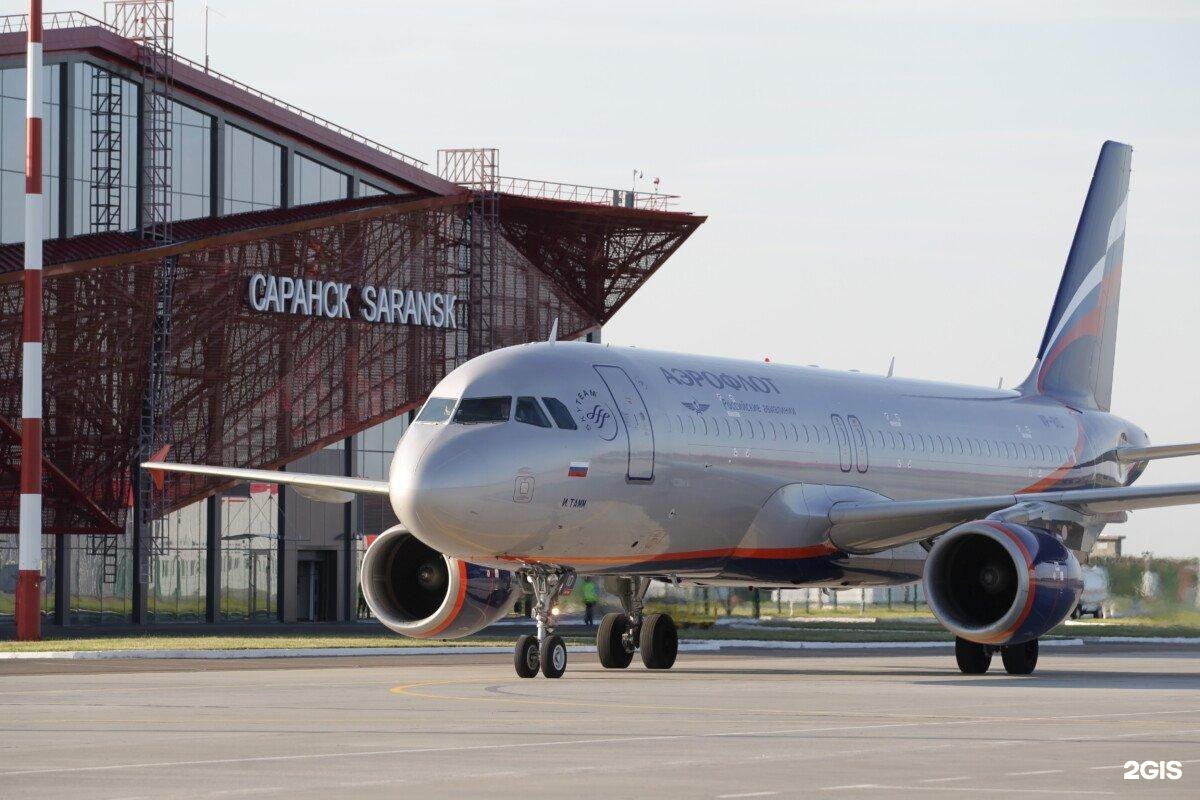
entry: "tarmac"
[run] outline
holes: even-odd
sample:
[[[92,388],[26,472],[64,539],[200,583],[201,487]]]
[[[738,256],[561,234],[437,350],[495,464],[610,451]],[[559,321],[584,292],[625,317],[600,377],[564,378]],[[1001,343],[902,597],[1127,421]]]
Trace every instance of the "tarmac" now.
[[[343,797],[769,798],[1090,797],[1200,797],[1200,646],[1092,643],[1044,650],[1035,676],[1005,675],[997,658],[987,676],[961,676],[947,650],[685,652],[671,671],[602,670],[593,654],[574,653],[563,680],[518,679],[506,654],[213,661],[178,660],[11,661],[0,664],[0,797],[176,798]],[[1129,761],[1179,761],[1179,778],[1125,778]]]

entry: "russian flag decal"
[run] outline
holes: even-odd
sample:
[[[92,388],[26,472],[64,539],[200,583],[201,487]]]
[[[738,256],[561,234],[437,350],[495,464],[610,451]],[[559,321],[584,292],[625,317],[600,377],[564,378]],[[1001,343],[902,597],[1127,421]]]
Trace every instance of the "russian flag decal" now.
[[[568,469],[568,477],[587,477],[589,465],[589,462],[571,462]]]

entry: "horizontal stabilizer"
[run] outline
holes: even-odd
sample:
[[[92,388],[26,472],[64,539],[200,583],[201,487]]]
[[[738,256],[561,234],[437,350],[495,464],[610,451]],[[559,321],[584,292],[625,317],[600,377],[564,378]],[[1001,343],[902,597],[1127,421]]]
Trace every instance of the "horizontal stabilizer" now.
[[[1116,450],[1113,457],[1118,463],[1136,463],[1152,460],[1196,455],[1200,455],[1200,443],[1184,443],[1180,444],[1157,445],[1137,448],[1133,447],[1124,447]]]
[[[1105,488],[912,501],[847,501],[836,503],[829,511],[830,528],[829,539],[837,546],[850,552],[874,552],[935,536],[960,523],[985,517],[989,514],[1021,504],[1042,503],[1067,507],[1084,514],[1109,514],[1140,509],[1200,503],[1200,483],[1155,486]]]
[[[267,470],[230,468],[217,466],[159,462],[146,462],[141,465],[152,473],[156,471],[187,473],[226,478],[241,482],[268,483],[294,486],[305,496],[326,502],[344,502],[339,493],[374,495],[389,495],[388,482],[340,476],[324,475]]]

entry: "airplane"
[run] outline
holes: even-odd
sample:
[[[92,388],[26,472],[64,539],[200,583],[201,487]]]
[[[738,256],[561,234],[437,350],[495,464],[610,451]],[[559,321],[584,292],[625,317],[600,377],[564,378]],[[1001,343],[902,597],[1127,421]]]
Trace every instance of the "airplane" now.
[[[397,445],[387,481],[147,461],[145,468],[291,485],[309,498],[342,503],[356,493],[388,496],[400,522],[370,543],[361,566],[361,584],[367,604],[385,626],[406,636],[451,638],[469,635],[505,615],[528,589],[536,600],[536,633],[519,636],[513,658],[519,677],[562,677],[568,650],[555,630],[556,604],[579,574],[598,575],[623,606],[603,618],[596,637],[599,660],[606,669],[627,668],[636,652],[648,669],[669,669],[676,660],[679,634],[669,614],[645,613],[644,597],[652,581],[708,586],[849,588],[900,585],[923,579],[930,610],[955,639],[956,663],[964,674],[984,674],[997,652],[1010,674],[1031,674],[1037,664],[1039,639],[1074,610],[1083,587],[1080,564],[1106,524],[1123,522],[1131,510],[1200,502],[1200,484],[1133,486],[1151,460],[1200,454],[1200,443],[1152,445],[1142,428],[1109,412],[1132,147],[1109,140],[1103,146],[1030,376],[1014,389],[983,388],[795,366],[552,340],[498,349],[467,361],[439,382]]]

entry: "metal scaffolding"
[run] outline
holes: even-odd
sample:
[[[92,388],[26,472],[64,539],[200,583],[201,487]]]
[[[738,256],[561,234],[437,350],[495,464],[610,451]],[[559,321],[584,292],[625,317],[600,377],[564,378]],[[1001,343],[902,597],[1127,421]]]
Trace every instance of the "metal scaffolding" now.
[[[496,319],[495,286],[499,233],[498,148],[456,148],[438,150],[437,159],[439,176],[472,190],[472,199],[465,222],[462,237],[466,271],[469,276],[468,309],[468,352],[473,356],[495,348],[494,332]]]
[[[138,44],[138,57],[141,70],[141,194],[138,226],[144,237],[158,241],[170,241],[172,168],[172,101],[174,50],[174,0],[107,0],[105,8],[107,22],[122,36]]]
[[[173,0],[108,0],[105,7],[107,21],[122,36],[136,43],[141,71],[140,114],[140,197],[137,225],[143,239],[162,244],[172,240],[172,72],[174,60]],[[136,567],[133,589],[133,613],[135,622],[146,622],[150,613],[147,603],[151,549],[160,550],[167,533],[167,500],[163,490],[138,464],[147,460],[170,438],[166,410],[171,404],[174,385],[169,365],[172,303],[178,258],[168,257],[161,260],[149,277],[152,286],[146,287],[155,298],[134,462],[135,485],[132,543]]]
[[[123,101],[122,81],[110,71],[94,66],[91,70],[91,103],[89,215],[90,232],[117,231],[121,229],[121,167],[122,163]]]

